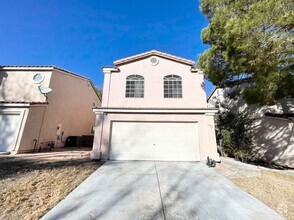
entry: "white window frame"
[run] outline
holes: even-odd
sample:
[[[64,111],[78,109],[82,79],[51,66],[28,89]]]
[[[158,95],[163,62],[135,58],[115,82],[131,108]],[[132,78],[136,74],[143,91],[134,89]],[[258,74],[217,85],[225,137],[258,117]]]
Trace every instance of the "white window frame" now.
[[[130,75],[126,77],[126,83],[125,98],[144,98],[144,77],[140,75]]]
[[[177,75],[168,75],[164,76],[163,80],[164,94],[164,98],[181,98],[183,97],[182,90],[182,77]]]

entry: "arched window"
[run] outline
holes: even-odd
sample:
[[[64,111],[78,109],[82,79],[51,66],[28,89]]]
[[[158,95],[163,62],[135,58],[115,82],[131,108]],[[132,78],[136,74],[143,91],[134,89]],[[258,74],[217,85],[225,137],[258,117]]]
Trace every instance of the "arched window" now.
[[[139,75],[129,75],[131,76],[127,76],[126,81],[126,90],[125,97],[128,98],[143,98],[144,96],[144,77]]]
[[[180,76],[174,75],[168,75],[163,78],[164,80],[164,98],[182,98],[182,79]]]

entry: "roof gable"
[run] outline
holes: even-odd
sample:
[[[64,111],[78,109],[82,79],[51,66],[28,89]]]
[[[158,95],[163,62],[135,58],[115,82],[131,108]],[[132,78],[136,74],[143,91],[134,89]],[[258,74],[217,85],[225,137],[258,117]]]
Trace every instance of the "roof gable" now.
[[[101,101],[101,98],[96,89],[93,83],[90,78],[85,77],[76,73],[70,71],[53,65],[0,65],[0,71],[3,70],[21,70],[26,71],[30,70],[35,71],[49,71],[56,70],[62,73],[68,74],[68,75],[80,78],[89,82],[93,89],[100,101]]]
[[[52,65],[0,65],[0,70],[23,70],[25,71],[30,70],[34,70],[38,71],[47,70],[51,71],[54,70],[59,70],[59,71],[67,73],[84,79],[89,80],[89,78],[83,76],[65,69]]]
[[[183,58],[169,54],[154,50],[152,50],[147,52],[138,54],[133,56],[128,57],[114,61],[114,65],[117,66],[121,65],[138,60],[149,57],[154,56],[156,56],[164,58],[181,63],[191,66],[194,66],[195,62],[194,61]]]

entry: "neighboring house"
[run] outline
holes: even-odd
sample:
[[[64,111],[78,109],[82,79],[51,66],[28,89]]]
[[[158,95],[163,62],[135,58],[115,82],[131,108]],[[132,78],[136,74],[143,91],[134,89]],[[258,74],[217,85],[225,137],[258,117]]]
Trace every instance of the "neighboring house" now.
[[[16,153],[37,151],[41,148],[48,148],[48,144],[54,143],[56,147],[64,146],[65,139],[69,136],[78,136],[91,134],[92,129],[95,124],[95,115],[92,110],[93,107],[99,107],[101,102],[92,83],[89,79],[63,69],[53,66],[0,66],[0,151]]]
[[[96,116],[96,124],[93,150],[91,154],[92,158],[107,160],[155,160],[178,161],[205,161],[208,156],[213,159],[218,160],[214,123],[214,114],[218,111],[214,108],[207,108],[206,95],[204,85],[204,74],[193,67],[195,62],[182,58],[153,50],[148,52],[125,58],[114,62],[115,67],[103,67],[104,79],[102,107],[94,109]]]
[[[294,167],[294,125],[293,127],[294,119],[294,99],[277,100],[276,105],[270,106],[247,105],[240,95],[239,95],[243,88],[250,85],[251,81],[247,79],[238,82],[234,82],[232,86],[227,88],[215,88],[208,98],[209,107],[217,107],[221,112],[227,110],[234,112],[237,111],[246,113],[253,121],[252,132],[253,130],[254,143],[253,156],[255,160],[260,160],[265,162],[278,164],[283,166]]]

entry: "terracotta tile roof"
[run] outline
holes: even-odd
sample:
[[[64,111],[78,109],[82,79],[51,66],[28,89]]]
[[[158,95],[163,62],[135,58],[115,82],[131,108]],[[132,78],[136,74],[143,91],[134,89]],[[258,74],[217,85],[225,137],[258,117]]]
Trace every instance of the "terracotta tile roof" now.
[[[265,116],[278,118],[282,118],[285,119],[294,120],[294,113],[281,113],[283,114],[275,113],[267,112],[263,115]]]
[[[28,104],[32,105],[41,104],[48,104],[48,102],[36,102],[22,101],[0,101],[0,104]]]
[[[78,74],[62,68],[52,65],[0,65],[0,70],[3,69],[25,69],[30,68],[38,70],[39,69],[54,69],[62,71],[79,77],[87,80],[91,80],[88,78]]]
[[[194,61],[183,58],[169,54],[154,50],[152,50],[147,52],[146,52],[132,56],[121,59],[114,61],[114,63],[116,66],[133,61],[144,58],[145,57],[153,56],[157,56],[172,60],[182,63],[192,66],[196,63]]]

